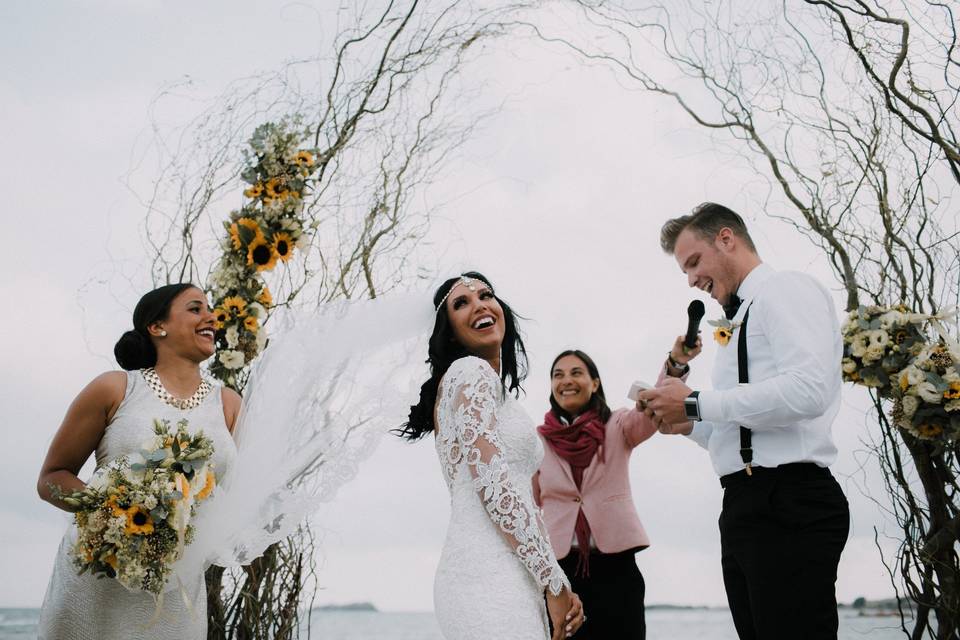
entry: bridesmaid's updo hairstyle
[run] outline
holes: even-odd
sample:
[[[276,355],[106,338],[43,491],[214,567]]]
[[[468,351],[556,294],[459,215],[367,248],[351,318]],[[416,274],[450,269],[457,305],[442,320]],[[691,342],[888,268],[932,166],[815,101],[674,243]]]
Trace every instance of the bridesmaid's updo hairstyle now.
[[[431,377],[421,386],[419,401],[416,405],[411,406],[408,421],[393,432],[397,435],[413,442],[434,430],[434,408],[436,403],[440,380],[454,361],[470,354],[455,338],[445,305],[436,311],[434,328],[429,343],[427,363],[430,367]],[[521,383],[527,374],[528,364],[526,352],[517,324],[517,316],[506,302],[494,294],[503,311],[505,327],[501,353],[501,378],[505,389],[518,396],[522,389]],[[447,295],[463,276],[482,281],[493,290],[492,285],[487,277],[477,272],[471,271],[445,281],[435,292],[433,302],[435,308],[445,301]]]
[[[178,283],[163,286],[146,293],[138,302],[133,313],[133,330],[126,331],[117,342],[114,348],[114,355],[120,366],[126,370],[135,370],[155,366],[157,359],[157,352],[146,327],[156,322],[165,320],[168,316],[171,304],[180,293],[196,286],[190,283]]]

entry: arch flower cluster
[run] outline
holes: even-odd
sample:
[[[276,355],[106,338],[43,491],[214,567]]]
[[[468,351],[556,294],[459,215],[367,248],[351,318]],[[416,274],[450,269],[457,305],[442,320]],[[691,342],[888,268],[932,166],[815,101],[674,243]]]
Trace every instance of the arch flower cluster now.
[[[317,150],[303,147],[308,132],[295,121],[283,121],[279,123],[266,123],[256,129],[245,152],[246,167],[240,174],[246,186],[243,192],[245,203],[240,209],[232,211],[228,220],[224,222],[225,234],[221,241],[222,255],[210,277],[209,288],[213,299],[216,328],[217,355],[210,368],[211,374],[232,387],[237,386],[239,372],[261,352],[266,343],[267,333],[263,326],[274,301],[263,275],[292,259],[296,250],[302,248],[308,231],[303,218],[304,200],[311,178],[319,166]]]
[[[960,439],[960,356],[951,347],[957,344],[942,331],[941,316],[912,313],[904,305],[893,307],[870,306],[851,311],[843,326],[844,356],[841,364],[844,380],[876,389],[881,397],[893,400],[891,420],[900,428],[921,439],[955,441]],[[921,326],[931,323],[940,335],[939,340],[930,341]]]

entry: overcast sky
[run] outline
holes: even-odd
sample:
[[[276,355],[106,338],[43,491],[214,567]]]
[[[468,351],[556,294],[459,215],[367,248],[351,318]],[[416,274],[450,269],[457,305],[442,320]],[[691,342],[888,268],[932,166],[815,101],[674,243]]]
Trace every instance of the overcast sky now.
[[[316,52],[325,23],[322,0],[287,4],[278,10],[253,1],[89,0],[85,2],[9,0],[0,5],[0,168],[6,185],[2,219],[8,260],[0,288],[6,307],[0,323],[0,400],[7,414],[0,427],[6,460],[0,467],[0,596],[0,606],[39,606],[67,517],[38,499],[34,482],[47,446],[71,398],[97,373],[117,367],[110,356],[115,339],[127,328],[138,293],[149,289],[142,238],[143,204],[126,184],[148,132],[148,107],[161,88],[189,76],[199,103],[231,81]],[[604,70],[583,67],[541,44],[500,39],[468,70],[505,101],[503,109],[452,157],[442,176],[421,196],[426,204],[447,203],[430,230],[426,252],[442,258],[437,281],[466,268],[485,271],[504,298],[523,315],[532,365],[523,404],[535,421],[547,410],[548,363],[562,348],[583,348],[597,360],[612,405],[624,404],[633,379],[652,380],[674,337],[685,328],[685,307],[694,296],[673,260],[660,252],[656,238],[661,223],[707,199],[725,203],[747,217],[762,257],[776,268],[809,272],[838,292],[823,256],[788,226],[770,219],[758,208],[768,185],[663,99],[627,90]],[[449,502],[431,441],[409,445],[387,435],[354,481],[317,515],[319,604],[367,600],[389,610],[431,610],[432,581],[445,533]],[[647,602],[723,604],[717,528],[721,491],[705,451],[683,438],[656,436],[637,449],[630,464],[634,498],[653,545],[637,557],[647,582]],[[834,431],[841,455],[833,469],[851,501],[852,533],[840,565],[838,596],[844,601],[893,593],[873,539],[875,526],[886,549],[885,531],[895,532],[869,494],[883,501],[882,486],[862,443],[873,430],[864,393],[848,387]],[[689,383],[706,388],[715,344],[709,339]],[[708,300],[708,318],[721,314]]]

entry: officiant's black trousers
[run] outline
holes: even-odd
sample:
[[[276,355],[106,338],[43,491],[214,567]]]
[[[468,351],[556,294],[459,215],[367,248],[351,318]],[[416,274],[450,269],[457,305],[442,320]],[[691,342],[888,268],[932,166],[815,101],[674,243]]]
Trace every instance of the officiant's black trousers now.
[[[576,575],[580,552],[573,550],[558,562],[570,580],[572,589],[581,599],[587,619],[572,640],[642,640],[646,638],[644,605],[645,583],[635,559],[636,550],[607,554],[594,551],[590,553],[589,566],[589,578]]]
[[[810,463],[796,463],[770,469],[754,468],[752,477],[740,472],[720,478],[724,488],[723,507],[719,522],[723,576],[729,604],[740,640],[837,640],[838,619],[835,586],[838,562],[849,532],[848,503],[839,485],[827,469]]]

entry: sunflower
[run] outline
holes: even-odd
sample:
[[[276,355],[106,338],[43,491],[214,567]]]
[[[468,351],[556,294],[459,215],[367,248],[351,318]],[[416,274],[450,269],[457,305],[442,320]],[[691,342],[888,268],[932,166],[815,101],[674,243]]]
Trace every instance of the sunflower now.
[[[722,346],[726,346],[729,342],[732,336],[732,330],[728,327],[721,327],[716,328],[713,335],[716,342],[717,342]]]
[[[238,250],[245,244],[249,244],[255,240],[263,238],[263,233],[256,221],[250,218],[243,217],[231,224],[229,231],[234,250]]]
[[[214,489],[216,485],[216,481],[214,473],[208,468],[206,472],[205,484],[196,494],[195,498],[199,501],[205,499]]]
[[[951,382],[948,389],[944,391],[943,395],[945,399],[956,399],[960,398],[960,382]]]
[[[309,167],[313,166],[314,162],[313,156],[310,152],[306,151],[301,151],[296,154],[294,159],[297,164],[302,167]]]
[[[249,331],[255,333],[259,327],[259,323],[257,318],[253,316],[247,316],[244,320],[244,327]]]
[[[285,232],[276,232],[273,236],[273,245],[272,247],[277,256],[281,261],[286,262],[292,257],[293,247],[293,242],[291,236]]]
[[[223,329],[226,323],[230,318],[230,314],[227,310],[218,307],[213,311],[214,317],[215,329],[219,330]]]
[[[917,434],[922,438],[929,439],[935,438],[943,433],[943,428],[937,424],[921,424],[916,427]]]
[[[244,196],[253,199],[257,198],[263,194],[264,188],[261,182],[256,184],[244,190]]]
[[[127,535],[148,535],[153,533],[154,529],[153,522],[149,512],[139,505],[135,505],[125,510],[127,522],[124,532]]]
[[[265,186],[266,196],[267,198],[276,199],[286,197],[287,191],[284,187],[284,182],[281,178],[276,177],[269,179]]]
[[[222,308],[231,314],[239,318],[246,316],[246,302],[241,296],[228,296],[222,302]]]
[[[255,266],[257,271],[271,270],[275,267],[278,256],[271,245],[263,238],[257,238],[248,246],[247,259],[248,266]]]
[[[117,503],[117,495],[111,495],[104,504],[110,508],[111,512],[114,517],[118,516],[125,515],[126,511],[121,507]]]
[[[264,306],[268,307],[272,305],[273,301],[272,295],[267,286],[265,285],[261,291],[255,300]]]

